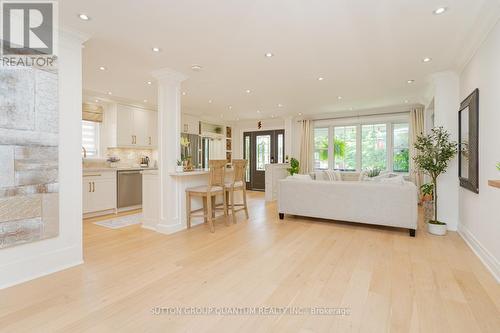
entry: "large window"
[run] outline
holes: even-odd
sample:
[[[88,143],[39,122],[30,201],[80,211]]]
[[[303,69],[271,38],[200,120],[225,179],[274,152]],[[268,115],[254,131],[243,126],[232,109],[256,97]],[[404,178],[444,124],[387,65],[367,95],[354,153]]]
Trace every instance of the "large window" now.
[[[328,169],[328,159],[329,137],[329,128],[314,128],[314,169]]]
[[[330,169],[348,171],[359,171],[374,168],[382,170],[409,173],[409,124],[403,120],[397,121],[382,122],[333,126],[329,127],[323,126],[314,129],[314,167],[319,170]]]
[[[369,125],[362,125],[362,139],[361,143],[362,155],[361,157],[362,161],[362,169],[365,170],[371,168],[377,168],[381,170],[387,170],[387,149],[386,145],[387,139],[387,124],[371,124]]]
[[[357,152],[357,126],[340,126],[338,127],[334,127],[334,147],[333,151],[334,157],[334,169],[339,170],[346,170],[355,171],[357,168],[357,160],[356,156]]]
[[[409,172],[409,127],[407,123],[403,123],[401,124],[394,124],[393,127],[393,171],[398,172]]]
[[[87,157],[98,157],[99,137],[99,123],[97,122],[86,121],[82,121],[82,146],[86,151]]]

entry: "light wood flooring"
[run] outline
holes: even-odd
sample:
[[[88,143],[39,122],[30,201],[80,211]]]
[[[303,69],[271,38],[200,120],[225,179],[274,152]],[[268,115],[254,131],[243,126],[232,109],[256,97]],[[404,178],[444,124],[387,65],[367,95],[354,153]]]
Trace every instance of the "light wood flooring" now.
[[[275,204],[264,204],[263,193],[249,193],[250,218],[247,222],[241,212],[238,224],[226,227],[221,219],[217,220],[215,233],[211,235],[206,224],[168,236],[133,226],[113,231],[84,221],[84,256],[85,264],[0,291],[0,332],[302,332],[500,332],[500,287],[458,234],[451,232],[445,237],[430,236],[420,227],[415,238],[409,237],[407,230],[289,217],[283,222],[278,220]],[[166,307],[173,306],[240,306],[343,307],[351,309],[349,316],[293,316],[289,315],[191,316],[152,315],[154,306]]]

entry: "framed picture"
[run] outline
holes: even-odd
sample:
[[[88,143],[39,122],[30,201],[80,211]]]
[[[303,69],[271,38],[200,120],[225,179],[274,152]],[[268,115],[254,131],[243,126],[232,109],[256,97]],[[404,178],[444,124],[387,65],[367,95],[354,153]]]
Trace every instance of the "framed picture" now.
[[[465,188],[475,193],[479,193],[479,107],[479,90],[476,89],[461,103],[459,113],[459,174],[460,186]]]

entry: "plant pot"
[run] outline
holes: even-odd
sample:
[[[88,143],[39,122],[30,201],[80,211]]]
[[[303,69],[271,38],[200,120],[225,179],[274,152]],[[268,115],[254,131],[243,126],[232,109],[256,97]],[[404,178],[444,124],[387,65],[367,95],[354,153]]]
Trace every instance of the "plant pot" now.
[[[183,172],[184,171],[184,167],[182,165],[180,166],[176,166],[176,167],[175,171],[178,172]]]
[[[441,224],[427,223],[428,228],[428,232],[434,235],[441,236],[442,236],[446,235],[447,231],[447,225],[445,224]]]
[[[427,223],[432,220],[434,219],[434,201],[432,200],[425,200],[427,201],[423,201],[424,217],[424,222]]]

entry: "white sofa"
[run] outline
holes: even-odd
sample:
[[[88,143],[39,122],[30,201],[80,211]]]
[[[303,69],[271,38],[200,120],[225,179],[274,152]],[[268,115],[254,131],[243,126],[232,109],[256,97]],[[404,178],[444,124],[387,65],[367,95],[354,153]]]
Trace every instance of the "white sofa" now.
[[[418,210],[418,198],[416,186],[410,182],[398,183],[391,183],[368,181],[341,181],[284,179],[279,181],[278,202],[278,210],[280,219],[284,219],[284,214],[362,223],[405,228],[409,229],[410,235],[414,237],[417,228]]]

